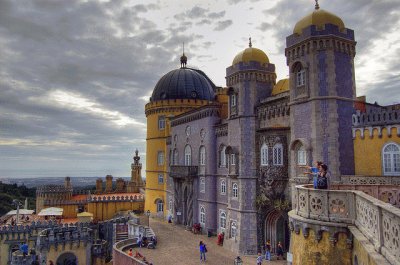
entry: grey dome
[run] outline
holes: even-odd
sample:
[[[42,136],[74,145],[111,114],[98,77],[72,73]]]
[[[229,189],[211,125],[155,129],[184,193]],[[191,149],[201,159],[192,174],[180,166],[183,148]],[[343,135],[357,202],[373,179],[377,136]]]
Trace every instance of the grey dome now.
[[[215,95],[214,91],[215,87],[213,83],[202,71],[184,67],[182,68],[173,70],[166,74],[159,80],[154,89],[151,97],[149,101],[153,101],[169,99],[194,99],[214,101]]]

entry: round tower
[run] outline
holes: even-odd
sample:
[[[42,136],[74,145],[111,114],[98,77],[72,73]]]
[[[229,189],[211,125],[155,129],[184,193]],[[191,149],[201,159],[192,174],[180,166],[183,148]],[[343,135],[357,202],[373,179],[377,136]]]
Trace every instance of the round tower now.
[[[167,138],[170,137],[169,118],[191,110],[207,104],[215,100],[215,86],[211,80],[202,71],[186,67],[187,58],[184,53],[181,58],[181,68],[173,70],[166,74],[159,80],[154,89],[149,103],[145,105],[145,112],[147,119],[146,161],[146,193],[145,210],[155,214],[157,211],[155,201],[160,200],[165,202],[167,198],[167,163],[166,159],[167,155]],[[160,179],[166,180],[160,183]],[[168,211],[164,211],[164,216]]]

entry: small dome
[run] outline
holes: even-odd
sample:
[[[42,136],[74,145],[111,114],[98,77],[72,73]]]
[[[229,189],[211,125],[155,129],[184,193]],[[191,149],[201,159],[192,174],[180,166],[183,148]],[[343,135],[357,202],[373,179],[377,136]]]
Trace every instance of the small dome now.
[[[261,64],[269,63],[269,59],[267,55],[261,50],[257,48],[249,47],[247,48],[235,56],[234,61],[233,59],[232,66],[241,62],[246,62],[255,61],[260,63]]]
[[[215,94],[214,92],[215,86],[211,80],[202,71],[184,67],[184,68],[177,69],[173,70],[166,74],[159,80],[154,89],[151,97],[150,101],[153,101],[169,99],[192,99],[207,100],[211,101],[214,100]]]
[[[319,29],[323,28],[326,24],[332,24],[338,26],[339,30],[343,30],[345,27],[344,23],[341,18],[331,13],[321,9],[320,10],[318,5],[316,5],[316,9],[310,14],[306,16],[296,23],[293,32],[294,33],[301,35],[302,34],[302,30],[312,25],[314,25]]]
[[[273,96],[284,92],[289,91],[289,79],[281,79],[283,80],[279,80],[277,84],[273,87],[271,94]]]

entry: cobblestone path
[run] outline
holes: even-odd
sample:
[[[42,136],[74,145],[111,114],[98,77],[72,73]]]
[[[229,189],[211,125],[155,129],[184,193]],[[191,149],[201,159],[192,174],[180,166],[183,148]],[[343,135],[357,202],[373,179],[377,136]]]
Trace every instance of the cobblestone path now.
[[[217,237],[208,238],[206,235],[196,235],[189,231],[186,231],[182,226],[178,226],[154,219],[150,219],[150,225],[157,236],[158,242],[156,250],[142,248],[138,251],[147,258],[146,259],[156,265],[196,265],[200,264],[219,265],[234,265],[234,259],[236,255],[232,252],[216,244]],[[200,239],[207,245],[208,252],[206,254],[207,261],[202,263],[200,261],[198,246]],[[242,256],[244,265],[256,265],[256,257]],[[271,264],[275,265],[282,264],[286,264],[286,261],[270,261],[268,262],[264,260],[263,265]]]

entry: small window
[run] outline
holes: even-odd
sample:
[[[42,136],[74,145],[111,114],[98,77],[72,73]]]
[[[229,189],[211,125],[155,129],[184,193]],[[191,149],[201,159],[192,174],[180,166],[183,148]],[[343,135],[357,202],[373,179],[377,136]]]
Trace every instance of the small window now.
[[[205,193],[205,178],[203,177],[201,178],[200,179],[200,191],[201,193]]]
[[[238,198],[238,185],[237,183],[233,183],[232,190],[232,197],[234,198]]]
[[[220,211],[220,230],[224,231],[226,227],[226,215],[225,211]]]
[[[220,167],[226,167],[226,153],[225,155],[226,150],[226,146],[224,146],[221,148],[220,155]]]
[[[159,200],[157,202],[157,212],[163,212],[163,201]]]
[[[307,161],[306,152],[305,148],[303,146],[299,148],[297,152],[297,164],[300,165],[307,165]]]
[[[200,152],[199,159],[199,164],[203,166],[204,165],[205,165],[206,156],[206,152],[204,151],[206,151],[204,146],[201,146],[200,149],[199,154]]]
[[[221,189],[220,187],[221,195],[226,195],[226,182],[223,178],[223,180],[221,180],[221,185],[220,183]]]
[[[279,144],[275,144],[273,148],[273,164],[276,165],[283,165],[283,148],[282,144],[278,143]]]
[[[299,70],[296,74],[296,81],[297,87],[304,86],[305,84],[305,71],[306,70],[303,69]]]
[[[159,166],[164,165],[164,152],[160,151],[158,153],[157,159],[157,163]]]
[[[164,130],[165,128],[165,116],[159,116],[158,119],[158,126],[159,130]]]
[[[158,182],[159,184],[163,184],[164,183],[164,179],[163,174],[158,174]]]
[[[230,155],[231,159],[231,165],[235,165],[236,164],[235,155],[236,154],[232,154]]]
[[[392,143],[388,143],[390,144],[386,144],[383,148],[382,154],[383,166],[383,171],[384,175],[400,175],[400,147],[398,144]]]
[[[268,165],[268,146],[264,143],[261,148],[261,166],[265,166]]]
[[[237,98],[236,100],[236,94],[232,94],[231,97],[231,106],[234,107],[236,106],[237,100],[236,102]]]
[[[232,221],[231,223],[230,232],[230,237],[232,238],[236,237],[237,233],[237,226],[236,221]]]
[[[174,165],[178,165],[178,153],[177,149],[174,149],[173,154],[173,160],[172,164]]]
[[[199,223],[204,225],[205,223],[205,208],[202,206],[200,206],[200,218]]]
[[[191,149],[190,145],[186,145],[185,150],[185,166],[190,166],[191,164]]]

